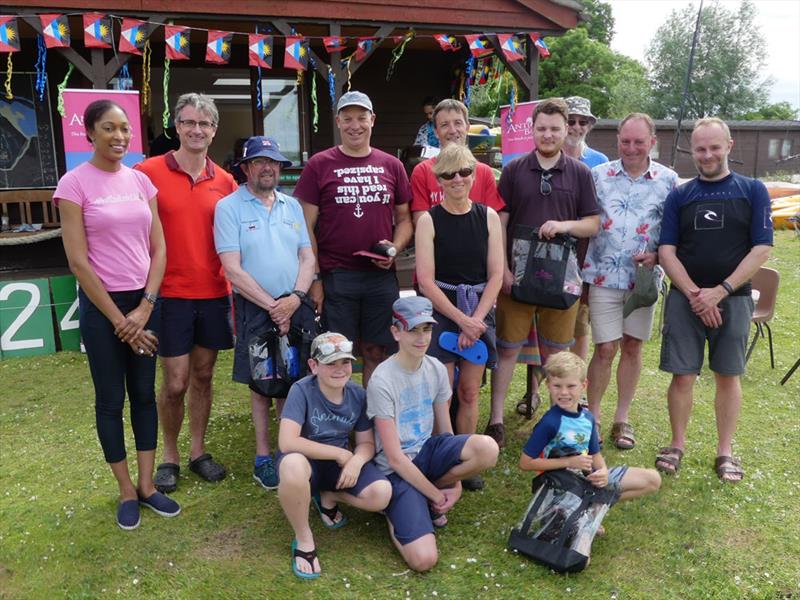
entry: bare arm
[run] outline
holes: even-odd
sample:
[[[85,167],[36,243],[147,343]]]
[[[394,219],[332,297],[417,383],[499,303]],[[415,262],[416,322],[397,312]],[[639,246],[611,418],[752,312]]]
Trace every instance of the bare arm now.
[[[508,262],[507,249],[507,233],[510,214],[504,210],[498,213],[500,223],[502,244],[503,266],[502,291],[506,294],[510,294],[514,279],[513,275],[510,270],[510,266]]]
[[[494,305],[503,283],[503,274],[505,249],[500,218],[493,209],[487,207],[488,230],[487,283],[478,306],[473,316],[482,321]]]
[[[315,230],[319,215],[319,207],[301,200],[301,204],[311,243],[314,259],[312,275],[320,272],[318,257],[318,249]],[[315,305],[317,312],[321,313],[324,300],[324,293],[321,280],[316,280],[311,283],[308,293]]]
[[[280,421],[278,441],[280,450],[284,453],[295,452],[300,453],[310,459],[325,460],[335,460],[340,466],[345,464],[354,454],[346,449],[313,441],[301,436],[302,425],[291,419],[283,418]]]
[[[593,457],[586,455],[578,455],[566,457],[552,458],[533,458],[523,452],[520,457],[519,468],[525,471],[547,471],[568,468],[578,469],[588,471],[592,469]]]
[[[659,263],[664,269],[672,284],[687,296],[695,292],[700,288],[692,281],[684,267],[677,257],[677,247],[673,245],[660,245],[658,251]]]
[[[243,270],[241,266],[241,253],[237,251],[221,252],[219,255],[225,274],[228,279],[236,288],[241,295],[262,308],[268,311],[274,307],[276,302],[274,298],[259,285],[251,275]]]
[[[395,225],[392,242],[398,252],[404,250],[408,245],[414,234],[414,225],[412,221],[410,210],[410,203],[396,204],[394,208],[394,217]]]
[[[446,499],[444,493],[436,487],[402,451],[394,419],[377,417],[374,420],[376,430],[380,436],[389,465],[396,473],[414,487],[436,505],[443,504]]]
[[[562,221],[548,220],[539,227],[539,232],[540,238],[549,239],[560,233],[571,235],[578,238],[586,238],[594,236],[599,230],[600,226],[600,215],[592,215],[575,220]]]

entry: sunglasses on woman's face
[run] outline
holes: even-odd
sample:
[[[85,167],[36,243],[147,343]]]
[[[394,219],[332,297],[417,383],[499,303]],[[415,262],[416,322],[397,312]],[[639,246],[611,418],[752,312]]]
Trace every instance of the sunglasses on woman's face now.
[[[454,172],[446,172],[439,175],[442,179],[447,180],[453,180],[457,174],[462,178],[469,177],[473,172],[473,168],[464,168]]]

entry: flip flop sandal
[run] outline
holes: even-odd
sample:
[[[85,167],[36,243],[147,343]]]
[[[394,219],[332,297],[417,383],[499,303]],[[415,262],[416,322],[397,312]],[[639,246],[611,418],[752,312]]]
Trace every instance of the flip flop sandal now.
[[[312,498],[313,503],[320,515],[322,523],[326,528],[334,530],[342,527],[347,524],[348,519],[339,509],[337,504],[330,508],[327,508],[322,505],[320,496],[315,494]],[[330,520],[330,525],[323,517],[323,516]],[[341,518],[337,521],[336,519],[337,515]]]
[[[615,446],[621,450],[628,450],[634,448],[636,443],[633,426],[626,422],[615,422],[612,426],[610,436]]]
[[[737,483],[741,481],[745,475],[741,465],[740,459],[729,456],[718,456],[715,460],[715,471],[720,480],[724,483]]]
[[[177,488],[180,469],[180,465],[173,463],[162,463],[158,465],[153,481],[156,488],[159,492],[167,494],[174,492]]]
[[[656,458],[655,465],[656,469],[663,473],[671,475],[677,473],[680,467],[683,456],[683,452],[681,449],[674,447],[662,447],[659,451]],[[663,465],[670,465],[667,467],[661,466]]]
[[[318,558],[316,550],[306,551],[299,550],[297,547],[298,542],[295,538],[291,543],[292,557],[292,570],[295,576],[302,579],[315,579],[321,577],[321,572],[314,572],[308,573],[300,571],[297,567],[295,559],[300,558],[306,561],[310,565],[313,571],[314,560]]]
[[[189,462],[189,469],[206,481],[211,482],[215,482],[220,481],[226,477],[226,470],[224,466],[219,463],[214,461],[211,454],[205,453]]]
[[[530,419],[537,410],[541,404],[541,398],[537,392],[531,395],[530,404],[527,400],[520,401],[516,406],[517,413]],[[531,408],[529,410],[529,403]]]
[[[430,515],[433,526],[438,529],[443,528],[448,524],[448,519],[446,514],[438,513],[431,511]]]

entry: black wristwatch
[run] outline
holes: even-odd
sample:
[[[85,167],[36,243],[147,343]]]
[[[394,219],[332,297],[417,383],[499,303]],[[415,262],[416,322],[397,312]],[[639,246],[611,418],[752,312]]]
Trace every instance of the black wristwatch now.
[[[734,291],[733,287],[726,281],[724,279],[721,284],[720,284],[727,293],[729,296],[733,295]]]
[[[294,289],[291,293],[297,296],[301,301],[301,302],[305,300],[307,297],[307,293],[300,290]]]

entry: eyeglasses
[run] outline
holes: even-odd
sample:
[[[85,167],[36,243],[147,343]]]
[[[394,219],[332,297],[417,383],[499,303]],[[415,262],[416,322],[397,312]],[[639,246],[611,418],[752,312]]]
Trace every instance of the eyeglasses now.
[[[351,353],[353,349],[353,342],[347,339],[336,342],[324,342],[318,345],[315,349],[312,358],[316,358],[320,357],[329,356],[336,352]]]
[[[259,169],[264,167],[267,165],[275,165],[279,164],[279,162],[269,158],[262,157],[258,157],[251,160],[247,161],[247,163]]]
[[[469,177],[473,172],[473,168],[463,168],[457,171],[441,173],[439,177],[445,180],[453,180],[457,174],[463,178]]]
[[[204,130],[209,130],[215,128],[217,125],[209,121],[198,121],[190,119],[181,119],[179,122],[180,124],[188,129],[193,129],[197,126]]]
[[[573,127],[576,123],[583,127],[586,127],[591,122],[587,119],[577,119],[572,118],[568,119],[568,125]]]
[[[549,196],[552,192],[552,184],[549,182],[553,175],[553,173],[549,171],[543,171],[541,176],[540,183],[540,194],[544,196]]]

